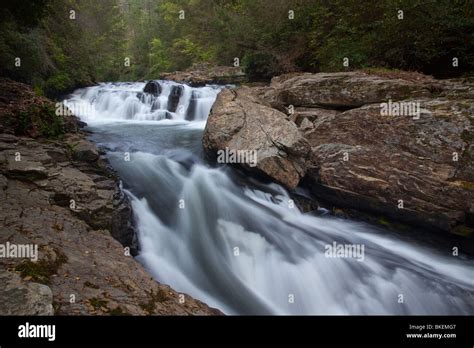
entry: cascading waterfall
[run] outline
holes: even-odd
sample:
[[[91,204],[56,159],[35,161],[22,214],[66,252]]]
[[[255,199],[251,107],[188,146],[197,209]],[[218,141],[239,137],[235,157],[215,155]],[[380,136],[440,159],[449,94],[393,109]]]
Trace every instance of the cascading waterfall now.
[[[226,166],[215,168],[208,166],[203,159],[201,145],[202,128],[220,87],[212,86],[197,88],[159,80],[159,95],[143,93],[144,83],[105,84],[76,91],[66,102],[84,121],[89,122],[93,131],[92,139],[107,150],[111,162],[122,178],[136,214],[141,252],[138,258],[158,281],[168,284],[178,291],[187,293],[229,314],[474,314],[474,293],[473,260],[451,256],[449,247],[438,249],[407,240],[365,223],[339,219],[323,212],[304,214],[291,205],[288,193],[278,184],[262,184],[242,176]],[[327,257],[326,249],[333,244],[364,246],[362,258]],[[124,161],[124,152],[131,152],[130,161]],[[173,89],[175,93],[171,102],[173,111],[168,110]]]
[[[157,95],[143,92],[146,83],[103,83],[97,86],[87,88],[76,91],[65,103],[73,112],[89,124],[104,123],[129,120],[134,121],[155,121],[167,119],[182,121],[205,120],[221,87],[217,86],[210,86],[195,88],[170,81],[159,81],[161,92]],[[170,100],[176,100],[176,103],[170,103]]]

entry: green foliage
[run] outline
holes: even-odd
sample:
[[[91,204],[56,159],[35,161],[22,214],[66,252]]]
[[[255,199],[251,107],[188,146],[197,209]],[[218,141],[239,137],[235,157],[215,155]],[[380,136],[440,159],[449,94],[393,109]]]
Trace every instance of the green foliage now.
[[[319,70],[341,70],[342,58],[349,57],[351,69],[367,67],[388,67],[409,70],[417,70],[442,76],[450,76],[473,70],[474,66],[473,36],[474,30],[474,20],[472,2],[465,0],[441,1],[412,0],[380,1],[367,3],[354,0],[350,1],[336,0],[329,2],[319,2],[312,7],[311,12],[313,20],[312,28],[309,34],[309,42],[313,68]],[[452,66],[452,57],[458,57],[464,66],[456,68]],[[372,11],[364,11],[369,6]]]
[[[89,301],[93,308],[96,310],[100,309],[102,307],[106,308],[108,301],[99,299],[95,297],[94,297],[90,299],[89,300]]]
[[[149,52],[150,59],[150,73],[157,76],[161,72],[166,71],[170,68],[171,64],[170,60],[167,56],[163,45],[160,39],[154,37],[150,44],[150,54]]]
[[[36,130],[44,137],[52,139],[60,137],[64,134],[63,120],[61,116],[56,115],[55,110],[52,104],[51,105],[47,104],[41,105],[32,104],[27,111],[20,112],[17,117],[18,121],[16,128],[16,134],[23,135]]]
[[[242,63],[245,71],[248,76],[251,80],[267,80],[271,78],[275,72],[273,65],[272,56],[268,54],[264,53],[247,53],[244,57]]]
[[[143,311],[147,312],[149,314],[153,314],[155,310],[156,306],[157,303],[161,303],[167,301],[169,297],[167,293],[164,289],[160,289],[155,293],[152,289],[149,293],[149,298],[147,302],[143,302],[139,304]]]
[[[8,6],[0,11],[0,15],[3,19],[0,25],[0,50],[1,74],[40,87],[47,96],[56,96],[80,86],[91,84],[95,81],[119,79],[124,69],[123,61],[125,56],[124,35],[124,24],[121,11],[116,0],[103,0],[99,2],[91,0],[31,0],[25,8],[23,2],[13,4],[8,0]],[[76,19],[70,19],[71,8],[76,12]],[[15,58],[21,58],[21,66],[15,66]]]
[[[44,84],[43,88],[48,95],[53,95],[69,89],[75,85],[67,72],[62,71],[48,78]]]
[[[120,307],[115,308],[111,310],[110,310],[109,314],[112,316],[130,316],[131,314],[125,311],[119,306]]]
[[[122,80],[155,79],[164,71],[182,70],[201,62],[230,66],[238,57],[252,79],[263,80],[277,74],[295,71],[335,71],[375,67],[396,68],[406,70],[416,70],[444,77],[471,73],[474,69],[474,8],[471,0],[330,0],[100,0],[34,0],[26,2],[6,0],[0,11],[0,74],[38,86],[47,96],[57,96],[78,87],[105,80]],[[453,57],[459,58],[459,67],[452,67]],[[76,12],[76,19],[69,19],[71,8]],[[21,67],[15,67],[15,58],[21,58]],[[349,67],[343,67],[343,58],[349,58]],[[399,18],[399,10],[403,10],[403,19]],[[126,58],[130,60],[130,67],[125,64]]]

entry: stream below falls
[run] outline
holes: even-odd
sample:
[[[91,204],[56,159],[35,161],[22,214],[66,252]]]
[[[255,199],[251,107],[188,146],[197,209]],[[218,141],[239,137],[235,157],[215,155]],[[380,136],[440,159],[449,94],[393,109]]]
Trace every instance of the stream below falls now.
[[[450,253],[451,248],[438,249],[421,242],[410,241],[367,223],[338,218],[321,211],[314,213],[303,213],[289,204],[290,196],[284,188],[276,184],[265,184],[244,176],[226,165],[217,167],[206,162],[203,155],[201,140],[205,123],[220,86],[194,88],[168,81],[159,81],[159,95],[142,93],[145,83],[106,83],[75,91],[65,102],[88,126],[92,140],[105,150],[111,163],[122,179],[124,190],[131,199],[136,219],[140,249],[137,258],[157,281],[168,284],[177,291],[186,293],[229,314],[474,314],[474,261],[463,256],[455,257]],[[359,247],[357,257],[328,257],[329,247],[355,245]]]

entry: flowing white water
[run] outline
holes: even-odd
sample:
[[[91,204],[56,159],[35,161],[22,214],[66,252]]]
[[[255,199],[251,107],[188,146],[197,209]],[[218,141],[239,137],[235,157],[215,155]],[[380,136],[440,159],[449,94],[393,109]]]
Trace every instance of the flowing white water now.
[[[215,87],[191,88],[186,86],[178,105],[182,105],[181,112],[172,113],[172,120],[163,120],[158,116],[165,113],[172,82],[161,82],[163,87],[160,97],[139,96],[145,84],[107,84],[76,91],[67,102],[73,108],[84,104],[93,109],[79,115],[93,126],[93,139],[107,149],[112,164],[118,171],[131,198],[137,220],[141,250],[138,258],[158,281],[168,284],[230,314],[474,314],[474,281],[473,260],[452,256],[450,245],[434,249],[413,240],[408,241],[368,224],[335,218],[326,214],[318,215],[304,214],[291,205],[288,193],[280,185],[259,183],[245,179],[228,167],[212,168],[202,160],[201,139],[203,124],[219,90]],[[364,245],[363,258],[330,258],[325,255],[326,245]],[[192,98],[195,102],[190,118],[202,121],[184,122]],[[131,161],[124,161],[124,152],[131,152]],[[156,100],[160,107],[152,111]]]
[[[72,112],[89,124],[97,124],[121,121],[154,121],[168,119],[182,121],[186,119],[193,120],[205,120],[220,89],[218,86],[208,86],[200,88],[194,88],[169,81],[160,81],[162,90],[159,96],[155,96],[142,92],[146,83],[103,83],[97,86],[81,89],[72,94],[65,102]],[[181,87],[183,91],[175,111],[168,111],[168,105],[169,97],[173,87]],[[193,93],[196,97],[192,99]]]

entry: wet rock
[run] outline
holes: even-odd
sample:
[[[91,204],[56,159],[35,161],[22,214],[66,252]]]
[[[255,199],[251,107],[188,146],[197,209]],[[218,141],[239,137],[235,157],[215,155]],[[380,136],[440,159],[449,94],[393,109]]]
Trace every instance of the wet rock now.
[[[183,93],[184,89],[184,87],[180,85],[175,85],[171,87],[170,96],[169,94],[167,109],[171,112],[175,112],[179,103],[179,101]]]
[[[187,110],[186,113],[185,119],[189,121],[194,120],[196,109],[197,101],[199,98],[199,92],[198,90],[194,90],[192,93],[190,100],[190,102]]]
[[[150,81],[146,83],[146,84],[143,91],[144,93],[148,93],[154,95],[155,97],[160,95],[161,93],[161,86],[158,81]]]

